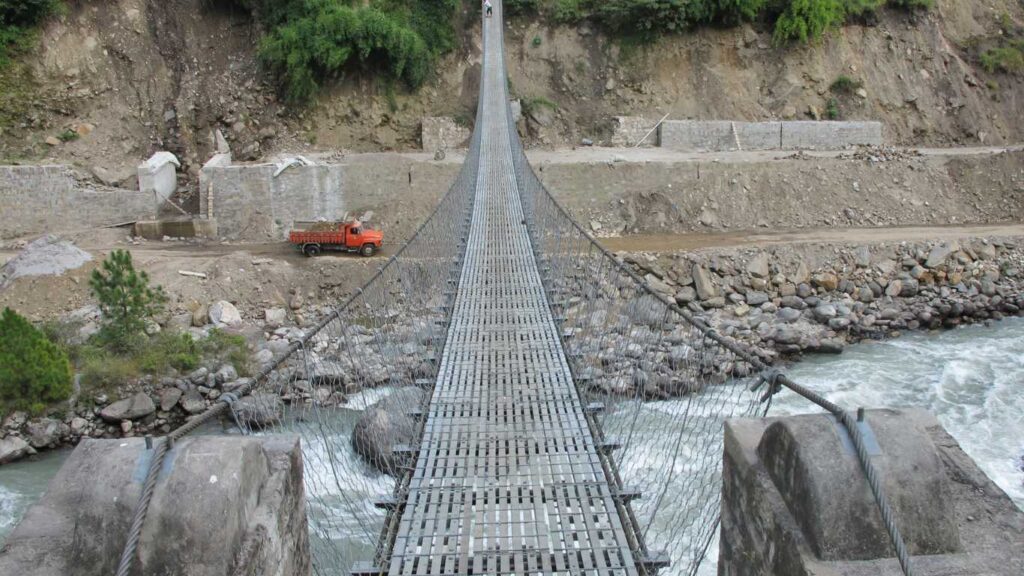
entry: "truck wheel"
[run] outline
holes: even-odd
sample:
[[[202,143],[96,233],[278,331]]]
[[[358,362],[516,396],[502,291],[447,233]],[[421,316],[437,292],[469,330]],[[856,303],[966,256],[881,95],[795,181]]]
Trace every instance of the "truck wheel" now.
[[[364,244],[360,252],[362,256],[367,257],[373,256],[376,251],[376,247],[372,244]]]
[[[303,247],[303,253],[308,257],[314,257],[320,254],[321,250],[320,246],[315,244],[308,244]]]

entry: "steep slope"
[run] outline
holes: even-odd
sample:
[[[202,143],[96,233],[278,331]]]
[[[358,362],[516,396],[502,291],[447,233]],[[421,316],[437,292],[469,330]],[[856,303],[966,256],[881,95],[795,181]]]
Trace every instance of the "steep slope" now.
[[[393,90],[374,78],[354,71],[325,91],[315,104],[298,110],[282,103],[256,55],[260,32],[248,13],[227,0],[124,0],[71,3],[66,14],[45,28],[39,51],[2,74],[1,85],[18,88],[2,99],[7,115],[21,119],[0,127],[0,159],[69,162],[114,182],[130,177],[133,165],[153,151],[166,148],[178,154],[192,174],[214,149],[213,130],[222,130],[238,159],[255,159],[282,150],[398,150],[419,148],[419,120],[424,116],[449,115],[466,122],[473,117],[480,72],[480,49],[473,29],[465,28],[460,49],[442,59],[434,76],[416,94]],[[531,145],[567,145],[585,138],[608,142],[612,116],[633,115],[655,120],[668,112],[675,118],[804,118],[826,112],[830,84],[842,74],[863,82],[865,94],[836,97],[842,117],[881,119],[890,143],[936,145],[1022,142],[1024,80],[1018,75],[988,73],[979,66],[980,51],[996,44],[1006,28],[1024,28],[1024,7],[1015,0],[939,0],[933,12],[917,16],[883,10],[875,26],[847,26],[814,46],[776,49],[765,25],[699,30],[640,47],[615,43],[586,22],[574,27],[550,26],[545,20],[518,19],[508,25],[510,88],[526,104],[527,118],[519,127]],[[54,140],[68,129],[77,130],[81,137]]]

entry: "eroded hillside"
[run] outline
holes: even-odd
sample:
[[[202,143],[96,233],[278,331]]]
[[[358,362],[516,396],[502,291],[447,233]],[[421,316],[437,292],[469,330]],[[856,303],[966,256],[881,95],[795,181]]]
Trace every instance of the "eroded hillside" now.
[[[895,144],[943,145],[1012,143],[1024,140],[1022,77],[983,69],[979,54],[1024,27],[1024,9],[1016,0],[940,0],[931,12],[914,15],[885,9],[873,25],[850,25],[808,47],[774,47],[767,25],[755,24],[726,30],[702,29],[637,47],[612,41],[588,21],[571,27],[549,25],[546,19],[520,18],[509,23],[511,91],[525,103],[526,118],[520,128],[533,145],[569,146],[585,138],[607,143],[613,116],[717,119],[807,118],[829,114],[829,99],[836,98],[832,113],[848,119],[883,120],[888,141]],[[444,57],[426,85],[412,94],[390,87],[373,77],[353,71],[323,91],[315,103],[301,108],[283,104],[256,54],[261,32],[249,13],[230,2],[195,0],[127,0],[92,2],[72,2],[65,14],[45,27],[38,51],[4,73],[3,117],[9,118],[0,135],[0,155],[4,160],[57,161],[77,165],[111,184],[130,178],[136,162],[159,148],[177,152],[187,172],[195,173],[214,148],[214,130],[221,130],[239,159],[257,159],[281,150],[417,150],[422,116],[451,116],[466,124],[474,118],[480,59],[473,14],[464,10],[461,47]],[[829,86],[842,75],[864,84],[862,90],[836,95]]]

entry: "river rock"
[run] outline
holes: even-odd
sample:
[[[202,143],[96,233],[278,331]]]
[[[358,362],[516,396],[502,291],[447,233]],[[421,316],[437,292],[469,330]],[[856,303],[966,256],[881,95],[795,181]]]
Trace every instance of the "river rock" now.
[[[283,401],[275,394],[263,393],[244,397],[234,403],[233,408],[236,417],[242,425],[250,426],[265,427],[279,422],[282,416],[284,408]]]
[[[686,286],[676,293],[675,298],[676,302],[681,305],[685,305],[696,300],[697,296],[696,291],[692,286]]]
[[[57,420],[49,418],[40,418],[28,422],[25,431],[29,444],[36,449],[40,449],[55,445],[60,439],[63,433],[66,432],[66,426],[61,422]]]
[[[777,317],[781,322],[790,323],[797,321],[801,316],[801,312],[793,308],[786,307],[780,309],[777,313]]]
[[[648,286],[654,291],[658,293],[669,297],[673,297],[674,290],[670,285],[652,274],[646,274],[645,279]]]
[[[194,388],[185,392],[178,402],[184,411],[190,414],[196,414],[202,412],[206,409],[206,404],[204,398],[198,390]]]
[[[936,268],[946,262],[950,255],[960,250],[960,248],[958,244],[954,242],[950,243],[943,243],[932,248],[924,265],[929,268]]]
[[[211,323],[217,325],[235,325],[241,323],[242,320],[239,312],[235,306],[229,302],[221,300],[216,302],[209,307],[209,312],[208,316]]]
[[[215,373],[215,382],[218,384],[222,384],[226,382],[231,382],[238,379],[239,376],[237,371],[233,365],[225,364]]]
[[[35,450],[22,438],[12,435],[4,438],[0,438],[0,464],[5,464],[19,459],[27,455],[34,454]]]
[[[81,436],[87,433],[89,426],[89,421],[84,418],[79,417],[71,418],[70,425],[70,430],[73,436]]]
[[[692,271],[696,293],[700,300],[706,300],[714,297],[718,295],[718,289],[712,281],[710,272],[700,264],[694,264]]]
[[[279,327],[285,324],[287,320],[287,311],[283,308],[278,307],[276,308],[267,309],[264,311],[265,323],[268,327],[274,328]]]
[[[153,402],[148,395],[143,392],[139,392],[129,398],[124,399],[109,405],[100,412],[100,417],[104,420],[111,423],[118,423],[123,420],[133,420],[147,416],[155,412],[156,408]]]
[[[834,291],[838,288],[839,280],[835,274],[831,272],[823,272],[814,275],[811,280],[812,285],[827,291]]]
[[[749,291],[746,295],[746,302],[751,306],[759,306],[769,301],[770,300],[769,296],[765,292],[757,291]]]
[[[770,273],[768,257],[766,253],[762,252],[755,256],[747,265],[747,272],[751,275],[758,278],[767,278]]]
[[[183,391],[176,387],[168,387],[161,392],[160,399],[160,410],[166,412],[172,409],[176,405],[177,405],[183,393]]]
[[[418,388],[404,388],[394,392],[389,396],[367,408],[357,422],[352,437],[353,446],[356,452],[379,471],[395,476],[399,467],[405,464],[407,457],[393,454],[393,446],[399,444],[414,444],[417,439],[417,427],[414,418],[409,415],[410,411],[421,406],[426,394]]]
[[[813,310],[814,317],[820,322],[825,323],[831,319],[836,317],[838,313],[836,309],[833,305],[826,303],[822,303]]]

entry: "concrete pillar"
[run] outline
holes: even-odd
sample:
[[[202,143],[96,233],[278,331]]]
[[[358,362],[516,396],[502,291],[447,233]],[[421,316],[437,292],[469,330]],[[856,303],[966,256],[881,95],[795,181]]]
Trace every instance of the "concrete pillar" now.
[[[894,576],[902,574],[877,508],[846,431],[829,415],[805,415],[796,417],[728,421],[725,428],[719,576],[773,575],[786,576]],[[966,575],[1024,575],[1024,515],[1002,491],[990,481],[929,413],[919,410],[868,410],[863,428],[872,459],[896,514],[898,524],[920,574]]]
[[[301,449],[297,437],[271,436],[258,438],[197,436],[180,441],[167,455],[142,533],[133,575],[192,576],[306,576],[311,572],[303,486]],[[142,439],[83,440],[52,481],[46,493],[10,535],[0,555],[0,574],[86,576],[108,575],[115,573],[153,451],[146,450]]]

